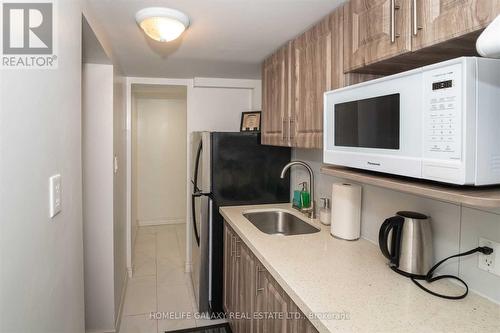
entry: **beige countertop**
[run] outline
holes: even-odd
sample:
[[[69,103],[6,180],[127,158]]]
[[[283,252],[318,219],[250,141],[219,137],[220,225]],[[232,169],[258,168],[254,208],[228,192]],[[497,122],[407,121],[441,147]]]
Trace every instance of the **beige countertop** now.
[[[376,245],[363,239],[356,241],[344,241],[332,237],[329,232],[329,227],[307,220],[311,224],[321,228],[321,232],[313,234],[290,236],[269,235],[261,232],[241,214],[245,212],[254,210],[284,209],[302,218],[302,216],[287,204],[275,205],[223,207],[219,210],[225,219],[297,305],[306,314],[346,314],[348,319],[330,319],[324,317],[311,321],[320,332],[481,332],[500,332],[500,306],[471,292],[465,299],[457,301],[446,300],[435,297],[422,291],[407,278],[400,276],[389,269],[385,259]],[[432,284],[432,289],[441,292],[460,292],[457,286],[449,282],[439,282]]]

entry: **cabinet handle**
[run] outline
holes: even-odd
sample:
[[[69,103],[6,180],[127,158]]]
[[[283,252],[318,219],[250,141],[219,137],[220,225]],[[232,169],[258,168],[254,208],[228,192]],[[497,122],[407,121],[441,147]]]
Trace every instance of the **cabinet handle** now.
[[[287,121],[288,123],[287,119],[283,119],[283,127],[282,134],[283,132],[282,139],[284,141],[285,141],[287,136],[287,130],[286,132],[287,125]]]
[[[400,6],[396,4],[396,0],[391,0],[390,3],[390,33],[391,43],[395,43],[397,37],[400,37],[400,35],[396,33],[396,20],[395,18],[396,14],[396,10],[400,10]]]
[[[423,27],[418,24],[418,0],[413,0],[412,4],[413,20],[413,35],[417,37],[418,31],[423,29]]]
[[[238,250],[237,244],[241,243],[242,242],[235,237],[235,251],[234,249],[235,254],[235,258],[240,258],[241,256],[241,252],[239,255],[238,252],[237,248]]]
[[[232,258],[234,254],[234,250],[233,243],[235,239],[235,238],[232,234],[231,236],[231,244],[230,248],[231,252],[230,250],[231,254],[231,256]]]
[[[295,135],[295,129],[293,128],[295,123],[295,121],[292,117],[289,121],[289,128],[290,128],[289,132],[290,132],[289,136],[290,140],[293,140]]]
[[[257,265],[256,274],[256,286],[255,284],[256,291],[256,295],[257,297],[258,293],[263,291],[265,289],[263,288],[259,288],[260,282],[260,273],[265,271],[262,269],[261,269],[259,265]]]

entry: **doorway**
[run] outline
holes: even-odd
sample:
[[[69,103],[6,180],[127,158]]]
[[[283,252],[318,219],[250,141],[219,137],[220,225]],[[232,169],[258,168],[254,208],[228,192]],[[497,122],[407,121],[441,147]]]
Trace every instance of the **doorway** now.
[[[131,101],[130,117],[131,177],[131,201],[132,261],[133,273],[129,279],[124,304],[120,332],[124,333],[141,331],[154,333],[178,329],[195,327],[201,324],[192,318],[181,320],[169,320],[157,317],[153,314],[175,311],[191,314],[195,312],[194,297],[184,265],[186,256],[185,233],[187,188],[187,86],[165,85],[132,84],[130,93]]]
[[[186,145],[187,129],[187,88],[184,86],[134,85],[132,87],[132,222],[135,227],[161,225],[186,224],[186,185],[187,155]]]

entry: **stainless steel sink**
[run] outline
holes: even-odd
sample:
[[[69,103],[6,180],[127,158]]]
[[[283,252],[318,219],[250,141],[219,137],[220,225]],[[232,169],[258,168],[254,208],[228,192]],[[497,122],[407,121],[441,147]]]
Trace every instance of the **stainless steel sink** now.
[[[285,235],[283,236],[314,233],[319,232],[319,229],[305,222],[294,215],[284,211],[265,211],[261,212],[250,212],[242,214],[246,218],[261,231],[267,234],[276,235]]]

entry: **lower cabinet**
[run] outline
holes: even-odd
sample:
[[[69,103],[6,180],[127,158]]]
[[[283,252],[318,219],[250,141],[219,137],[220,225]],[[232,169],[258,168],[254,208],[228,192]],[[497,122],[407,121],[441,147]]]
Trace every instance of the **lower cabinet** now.
[[[249,248],[245,245],[227,223],[224,225],[224,307],[233,333],[313,333],[317,331],[308,319],[303,315],[295,304],[253,254]]]

